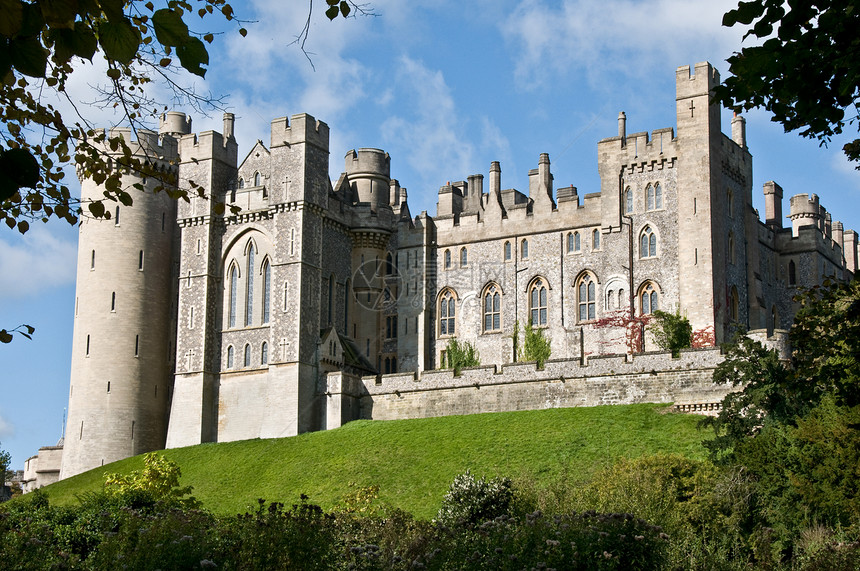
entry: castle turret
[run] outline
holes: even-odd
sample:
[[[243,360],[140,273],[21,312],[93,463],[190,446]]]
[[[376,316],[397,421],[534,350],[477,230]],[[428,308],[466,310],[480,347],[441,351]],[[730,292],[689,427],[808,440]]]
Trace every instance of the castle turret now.
[[[792,222],[792,230],[794,236],[798,236],[801,227],[811,227],[820,228],[823,223],[820,219],[820,214],[821,210],[819,202],[819,197],[815,194],[810,195],[806,194],[798,194],[791,197],[790,202],[790,212],[789,217]]]
[[[164,448],[169,394],[172,383],[172,351],[175,340],[172,317],[175,293],[172,266],[175,231],[176,203],[164,192],[152,192],[162,182],[151,176],[145,179],[134,173],[122,175],[122,186],[131,193],[135,204],[130,207],[108,203],[111,219],[82,219],[79,236],[74,330],[68,418],[60,478],[66,478],[107,463],[138,454]],[[170,113],[161,120],[162,137],[151,131],[138,131],[138,141],[132,141],[129,129],[113,129],[109,135],[124,137],[136,157],[149,161],[169,176],[175,176],[176,143],[170,134],[183,134],[191,126],[182,113]],[[103,187],[85,177],[82,181],[82,201],[104,199]],[[136,183],[145,184],[143,193],[130,187]],[[103,152],[117,157],[122,156],[105,146]]]
[[[345,170],[349,177],[354,195],[360,203],[369,203],[372,212],[376,212],[380,206],[390,206],[390,156],[383,150],[372,148],[360,148],[357,152],[353,149],[347,153],[345,159]]]

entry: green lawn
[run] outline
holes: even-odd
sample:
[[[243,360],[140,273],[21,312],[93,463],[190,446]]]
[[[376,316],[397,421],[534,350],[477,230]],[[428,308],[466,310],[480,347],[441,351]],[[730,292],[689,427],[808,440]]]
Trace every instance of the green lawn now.
[[[664,413],[664,405],[637,405],[558,409],[395,421],[355,421],[335,430],[311,433],[289,438],[200,445],[164,451],[165,456],[179,463],[183,473],[182,484],[194,486],[194,495],[215,513],[237,513],[256,506],[258,498],[291,504],[303,493],[324,508],[330,508],[347,492],[350,481],[363,486],[378,484],[381,501],[424,518],[433,517],[453,477],[469,468],[475,475],[500,476],[529,480],[539,488],[563,477],[576,481],[587,479],[591,473],[621,457],[636,457],[660,452],[677,453],[700,460],[706,456],[701,441],[707,434],[696,429],[697,416]],[[70,503],[79,492],[100,487],[105,472],[122,472],[142,467],[141,457],[135,457],[94,470],[44,489],[54,503]]]

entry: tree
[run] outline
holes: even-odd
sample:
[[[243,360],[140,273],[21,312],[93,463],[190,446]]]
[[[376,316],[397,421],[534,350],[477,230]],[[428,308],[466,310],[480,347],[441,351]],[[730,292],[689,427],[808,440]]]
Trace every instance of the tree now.
[[[802,136],[817,139],[825,146],[835,135],[841,134],[846,124],[860,121],[860,44],[857,40],[857,31],[860,27],[860,2],[856,0],[818,0],[786,3],[781,0],[752,0],[739,2],[738,8],[724,14],[723,25],[729,27],[739,24],[749,26],[743,38],[751,37],[764,41],[759,45],[743,48],[728,59],[731,76],[715,89],[715,99],[727,107],[738,111],[763,107],[773,115],[772,120],[782,124],[787,132],[798,130]],[[850,161],[860,161],[860,137],[844,145],[843,149]]]
[[[0,487],[5,486],[5,476],[11,462],[11,456],[9,452],[4,450],[0,447]]]
[[[156,191],[165,191],[175,198],[186,198],[189,191],[204,195],[206,190],[191,182],[189,189],[177,188],[170,174],[161,172],[144,157],[134,156],[126,141],[118,136],[110,137],[90,124],[65,89],[80,60],[95,62],[97,53],[103,57],[106,87],[101,88],[102,104],[120,109],[122,122],[137,130],[145,120],[168,108],[148,95],[147,85],[155,79],[172,88],[173,103],[199,107],[221,102],[210,95],[200,95],[182,81],[181,71],[204,77],[210,58],[205,44],[214,42],[215,33],[193,31],[188,24],[216,15],[236,24],[240,36],[248,34],[226,0],[167,0],[165,6],[157,9],[152,1],[134,0],[0,0],[0,143],[0,217],[11,228],[25,234],[31,220],[47,221],[54,216],[74,225],[82,214],[110,219],[110,210],[103,201],[119,202],[127,206],[133,203],[132,189],[121,186],[121,175],[129,171],[160,181]],[[104,198],[87,202],[85,213],[64,182],[63,168],[69,164],[104,188]],[[343,0],[326,0],[328,19],[348,16],[354,3]],[[61,115],[50,99],[67,100],[78,114],[74,120]],[[103,144],[120,157],[107,157]],[[302,44],[308,33],[307,26],[299,35]],[[142,184],[134,184],[136,190],[143,190]]]
[[[653,313],[653,321],[649,324],[656,343],[663,351],[671,351],[673,357],[678,357],[681,349],[691,347],[692,326],[686,317],[680,315],[679,311],[673,314],[658,310]]]

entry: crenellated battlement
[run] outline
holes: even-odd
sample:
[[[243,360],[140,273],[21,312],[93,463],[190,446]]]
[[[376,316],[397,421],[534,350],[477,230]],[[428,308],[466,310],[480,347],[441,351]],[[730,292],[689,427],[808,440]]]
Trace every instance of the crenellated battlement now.
[[[296,114],[289,119],[285,117],[277,118],[271,122],[271,148],[301,144],[305,143],[313,145],[325,151],[329,151],[329,126],[325,123],[308,114]]]
[[[183,135],[179,141],[179,155],[183,163],[194,162],[205,160],[214,160],[225,163],[235,168],[238,162],[238,146],[234,138],[226,138],[219,132],[210,130],[195,134]]]
[[[699,62],[692,68],[688,65],[678,67],[676,70],[676,97],[678,100],[707,94],[720,83],[720,76],[718,71],[708,62]]]

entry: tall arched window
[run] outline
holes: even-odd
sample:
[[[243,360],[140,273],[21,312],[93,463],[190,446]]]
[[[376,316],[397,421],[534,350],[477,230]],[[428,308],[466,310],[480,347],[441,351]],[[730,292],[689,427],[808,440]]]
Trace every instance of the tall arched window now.
[[[772,329],[779,329],[781,325],[778,311],[775,305],[773,305],[771,312]]]
[[[511,260],[512,255],[511,248],[511,243],[507,240],[504,245],[504,260]]]
[[[527,239],[523,239],[521,243],[521,258],[526,259],[524,258],[528,258],[529,252],[529,246],[528,241]]]
[[[659,182],[654,184],[655,202],[655,209],[662,209],[663,205],[662,196],[662,188]]]
[[[567,233],[567,252],[569,253],[574,251],[574,237],[572,232]]]
[[[625,211],[628,215],[633,212],[633,194],[631,189],[628,186],[624,193]]]
[[[500,294],[499,289],[495,284],[491,284],[485,289],[483,310],[484,320],[484,332],[497,331],[501,329],[500,316]]]
[[[577,252],[581,251],[581,237],[579,232],[574,232],[573,237],[573,241],[574,251]]]
[[[650,226],[645,226],[642,231],[640,239],[640,258],[656,257],[657,253],[657,244],[656,235]]]
[[[548,302],[547,288],[543,279],[539,278],[532,283],[530,290],[530,320],[532,325],[538,327],[546,326],[547,322]]]
[[[261,178],[261,174],[257,171],[254,176],[254,186],[261,186],[262,181]]]
[[[592,248],[597,251],[600,247],[600,231],[596,229],[592,231]]]
[[[238,287],[238,269],[235,265],[231,265],[229,281],[230,285],[230,290],[229,294],[230,296],[229,315],[228,326],[232,328],[236,326],[237,303]]]
[[[232,369],[234,366],[234,346],[230,345],[227,350],[227,369]]]
[[[728,238],[728,257],[729,263],[734,264],[736,260],[735,257],[735,251],[734,236],[733,232],[730,232]]]
[[[242,178],[240,178],[238,184],[238,188],[240,189],[244,189],[245,183],[244,179]]]
[[[450,250],[445,250],[444,255],[444,268],[448,270],[451,266],[451,255]]]
[[[460,251],[460,263],[461,267],[463,267],[467,266],[468,262],[468,252],[467,250],[464,246]]]
[[[386,264],[385,271],[386,275],[390,275],[394,273],[394,266],[392,257],[391,253],[388,253],[386,257]]]
[[[250,344],[246,344],[244,348],[244,366],[248,368],[251,364],[251,349]]]
[[[440,336],[447,336],[455,334],[455,325],[456,299],[452,291],[446,289],[441,296],[439,310]]]
[[[646,197],[646,210],[649,211],[654,210],[654,188],[649,184],[648,184],[645,191]]]
[[[796,266],[793,260],[790,260],[788,267],[788,275],[789,285],[796,285]]]
[[[348,329],[350,292],[351,292],[351,281],[347,278],[344,289],[343,303],[344,311],[343,328],[343,332],[345,335]]]
[[[732,190],[727,190],[727,206],[728,215],[731,219],[734,217],[733,194]]]
[[[640,303],[641,313],[644,315],[650,314],[659,310],[659,304],[658,295],[655,287],[649,282],[643,286],[640,295]]]
[[[254,269],[255,265],[254,261],[255,251],[255,244],[251,241],[248,242],[247,277],[246,300],[245,325],[248,326],[252,325],[253,321],[253,300],[254,280],[255,274]]]
[[[580,279],[577,286],[577,293],[578,315],[579,321],[587,321],[596,319],[596,288],[595,281],[590,274],[584,274]]]
[[[270,319],[270,309],[271,287],[271,266],[267,258],[264,262],[262,271],[263,277],[263,300],[262,323],[265,324],[269,323]]]
[[[261,364],[264,365],[268,364],[268,346],[267,342],[263,342],[261,348]]]

